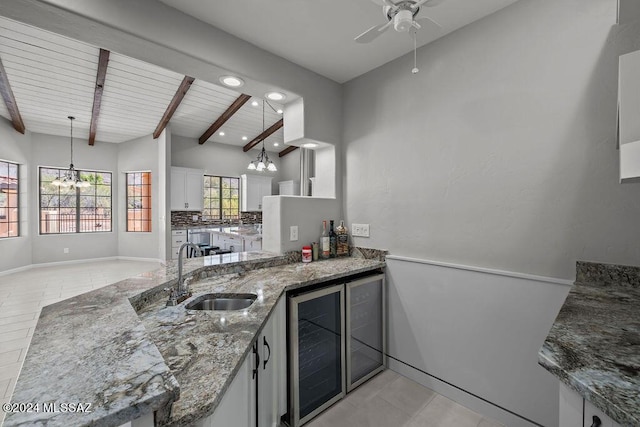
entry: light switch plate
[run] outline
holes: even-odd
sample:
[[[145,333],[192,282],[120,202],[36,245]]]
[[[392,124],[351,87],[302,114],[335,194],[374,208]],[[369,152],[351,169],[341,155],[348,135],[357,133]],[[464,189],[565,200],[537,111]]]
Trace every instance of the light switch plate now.
[[[290,241],[297,241],[298,239],[298,226],[290,226]]]
[[[351,228],[352,232],[352,236],[357,237],[370,237],[369,226],[369,224],[357,224],[353,223]]]

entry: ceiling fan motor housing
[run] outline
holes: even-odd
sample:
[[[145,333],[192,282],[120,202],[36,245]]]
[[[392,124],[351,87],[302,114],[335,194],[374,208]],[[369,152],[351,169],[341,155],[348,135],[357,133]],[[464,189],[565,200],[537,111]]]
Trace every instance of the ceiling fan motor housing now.
[[[408,32],[412,26],[413,20],[413,11],[409,10],[402,9],[397,11],[396,15],[394,17],[394,29],[398,32]]]

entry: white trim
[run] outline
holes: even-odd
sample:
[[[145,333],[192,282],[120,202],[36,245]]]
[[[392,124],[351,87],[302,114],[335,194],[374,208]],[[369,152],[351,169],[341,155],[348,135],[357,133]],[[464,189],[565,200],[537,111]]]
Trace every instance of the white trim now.
[[[151,262],[156,262],[166,266],[167,261],[153,258],[132,257],[118,256],[112,256],[110,257],[106,257],[82,259],[65,261],[31,264],[4,271],[0,271],[0,276],[8,275],[37,268],[51,267],[54,266],[76,264],[105,261],[116,260],[132,261]]]
[[[572,280],[541,276],[515,272],[465,265],[449,263],[437,261],[421,259],[407,257],[394,255],[387,255],[386,260],[394,260],[431,265],[470,271],[516,278],[568,286],[572,286],[574,281]]]

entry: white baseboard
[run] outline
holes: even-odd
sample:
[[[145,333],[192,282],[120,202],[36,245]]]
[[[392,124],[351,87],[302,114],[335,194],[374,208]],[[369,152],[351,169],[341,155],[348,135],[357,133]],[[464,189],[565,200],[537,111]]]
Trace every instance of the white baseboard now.
[[[389,357],[388,360],[388,368],[466,407],[482,415],[493,419],[509,427],[534,427],[541,425],[525,419],[471,394],[446,382],[427,374],[404,363]]]
[[[156,262],[166,266],[166,260],[162,260],[154,258],[131,257],[119,256],[113,256],[111,257],[106,257],[83,259],[64,261],[31,264],[4,271],[0,271],[0,276],[4,276],[37,268],[42,268],[56,266],[79,264],[85,263],[106,261],[119,260],[131,261],[150,262]]]

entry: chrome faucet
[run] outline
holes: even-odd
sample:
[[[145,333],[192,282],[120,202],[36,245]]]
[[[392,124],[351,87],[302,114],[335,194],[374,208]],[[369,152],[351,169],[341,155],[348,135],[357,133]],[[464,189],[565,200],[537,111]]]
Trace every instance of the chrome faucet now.
[[[183,301],[191,296],[182,274],[183,264],[183,248],[188,247],[194,249],[196,252],[196,256],[203,253],[200,247],[191,242],[185,242],[180,246],[178,256],[178,278],[177,289],[172,289],[170,292],[169,299],[166,306],[178,305],[177,304]]]

